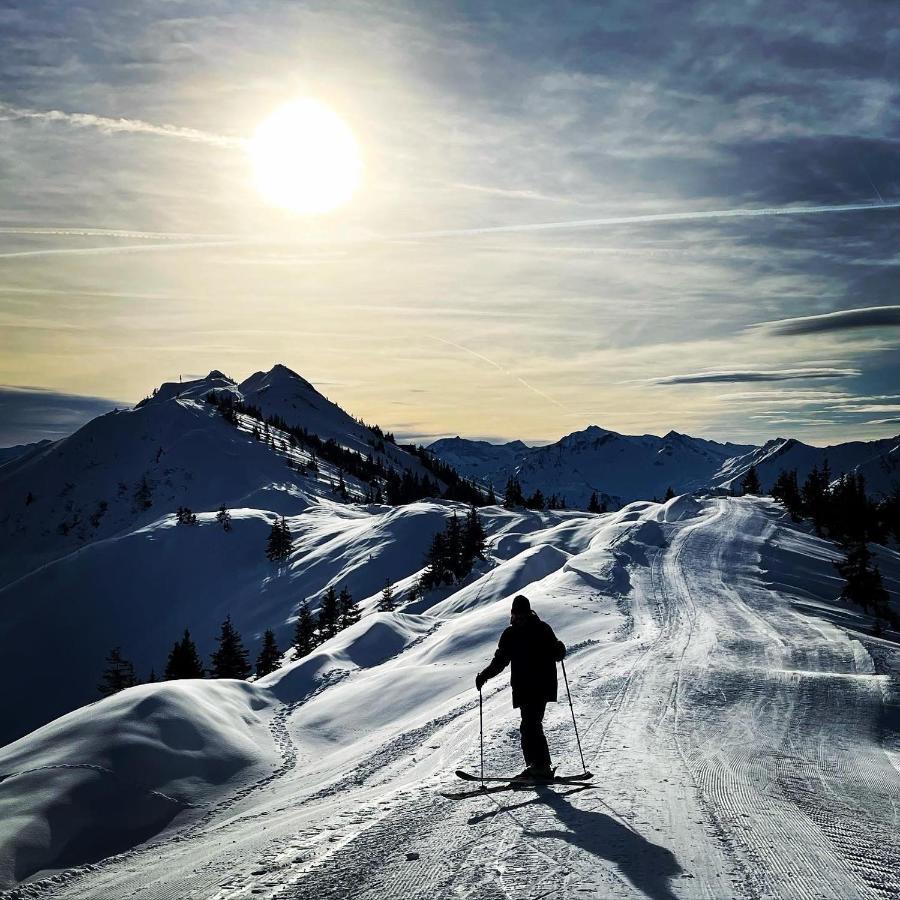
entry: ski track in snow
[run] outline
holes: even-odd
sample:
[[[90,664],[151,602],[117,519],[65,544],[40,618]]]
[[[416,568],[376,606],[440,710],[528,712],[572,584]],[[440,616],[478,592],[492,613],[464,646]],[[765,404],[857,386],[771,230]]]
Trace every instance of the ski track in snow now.
[[[375,738],[343,778],[301,769],[290,722],[307,700],[280,707],[269,726],[283,762],[275,771],[143,846],[100,863],[20,887],[3,896],[172,900],[193,897],[227,900],[255,896],[285,900],[461,898],[511,900],[518,898],[722,898],[861,898],[879,900],[900,896],[900,776],[886,749],[897,682],[879,673],[864,645],[844,631],[791,605],[764,584],[760,555],[777,526],[757,503],[714,499],[696,517],[661,525],[659,546],[642,546],[645,560],[628,565],[631,588],[626,632],[614,649],[589,635],[570,648],[567,667],[587,768],[596,773],[593,786],[519,789],[454,802],[439,796],[457,765],[478,765],[478,702],[467,694],[429,721]],[[490,771],[513,771],[520,765],[517,727],[505,690],[485,694],[485,738]],[[563,685],[559,703],[548,714],[546,728],[554,757],[565,771],[579,763]]]

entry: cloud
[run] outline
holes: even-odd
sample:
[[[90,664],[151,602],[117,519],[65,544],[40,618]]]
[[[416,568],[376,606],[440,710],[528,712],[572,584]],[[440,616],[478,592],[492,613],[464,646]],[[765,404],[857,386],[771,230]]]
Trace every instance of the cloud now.
[[[59,110],[38,110],[11,106],[6,104],[0,104],[0,120],[34,120],[55,123],[61,123],[78,128],[92,128],[106,134],[125,133],[152,135],[232,149],[244,149],[247,142],[243,139],[170,124],[155,124],[136,119],[104,117],[89,113],[70,113]]]
[[[792,380],[852,377],[862,374],[858,369],[825,367],[826,368],[803,368],[776,370],[768,370],[717,371],[664,376],[648,379],[646,383],[662,385],[712,383],[772,382]]]
[[[771,334],[784,335],[793,335],[810,334],[864,328],[900,326],[900,304],[840,310],[824,314],[784,319],[754,324],[749,328],[764,329]]]
[[[88,421],[117,407],[131,407],[130,403],[100,397],[70,394],[30,386],[0,385],[0,447],[34,442],[47,438],[55,440],[72,433]]]

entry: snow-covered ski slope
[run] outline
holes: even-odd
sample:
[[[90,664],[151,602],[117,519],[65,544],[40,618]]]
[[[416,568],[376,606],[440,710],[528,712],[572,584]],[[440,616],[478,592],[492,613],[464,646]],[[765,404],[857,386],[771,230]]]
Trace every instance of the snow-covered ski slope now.
[[[900,742],[898,738],[900,659],[897,645],[868,635],[870,620],[836,602],[835,547],[793,525],[767,499],[682,498],[664,504],[636,503],[607,516],[511,516],[492,529],[490,566],[471,584],[416,613],[371,614],[314,652],[255,684],[191,682],[138,687],[64,717],[0,751],[0,876],[6,884],[31,876],[10,895],[79,898],[430,898],[607,897],[620,898],[890,898],[900,893]],[[462,785],[452,771],[478,769],[478,704],[473,682],[506,622],[510,596],[522,589],[569,647],[566,665],[587,765],[596,774],[592,788],[559,785],[447,800],[438,791]],[[485,688],[486,764],[491,774],[518,770],[518,736],[505,677]],[[568,708],[563,701],[548,712],[547,735],[561,772],[580,769]],[[896,597],[900,557],[886,550],[879,555],[888,586]],[[134,836],[121,833],[133,808],[141,812]]]

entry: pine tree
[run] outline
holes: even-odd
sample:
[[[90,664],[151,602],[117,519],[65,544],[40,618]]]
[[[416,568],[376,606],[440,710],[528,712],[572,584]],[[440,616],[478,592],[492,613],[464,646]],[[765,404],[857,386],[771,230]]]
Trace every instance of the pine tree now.
[[[271,629],[267,629],[264,634],[262,646],[256,664],[256,676],[262,677],[277,669],[280,657],[280,652],[277,646],[275,635]]]
[[[273,561],[283,561],[287,559],[291,551],[292,545],[292,535],[284,517],[272,524],[267,543],[266,556]]]
[[[871,607],[877,614],[884,614],[888,609],[889,596],[884,588],[880,572],[877,566],[872,567],[872,556],[866,543],[862,541],[849,549],[845,562],[835,564],[839,572],[846,581],[841,593],[841,598],[860,606],[867,612]]]
[[[196,647],[190,635],[189,629],[185,629],[181,640],[174,644],[170,653],[164,673],[164,679],[171,680],[189,678],[204,678],[204,668]]]
[[[295,628],[292,646],[296,652],[296,659],[305,656],[315,648],[316,642],[315,624],[307,603],[303,602],[300,606],[295,624]]]
[[[197,516],[189,507],[183,506],[178,506],[176,513],[176,519],[178,524],[183,525],[197,525]]]
[[[334,636],[339,631],[340,615],[339,602],[334,587],[330,586],[322,599],[317,620],[319,633],[322,640],[326,640]]]
[[[392,612],[395,608],[393,588],[389,579],[386,579],[378,605],[378,611],[383,612]]]
[[[538,487],[527,500],[525,503],[526,508],[533,510],[544,510],[546,505],[544,494]]]
[[[232,624],[229,614],[222,624],[219,636],[217,640],[219,647],[211,654],[211,678],[232,678],[243,679],[249,676],[252,670],[247,658],[248,654],[237,631]]]
[[[596,491],[593,491],[589,500],[588,507],[587,506],[588,512],[595,513],[600,513],[600,505],[597,493]]]
[[[468,512],[463,531],[463,552],[468,572],[475,559],[485,559],[486,533],[477,512],[476,507],[472,504]]]
[[[222,527],[225,532],[228,532],[232,530],[232,518],[229,512],[226,508],[224,504],[222,504],[216,514],[216,520]]]
[[[782,502],[794,521],[799,521],[802,513],[802,503],[796,470],[781,470],[771,490],[773,498]]]
[[[759,495],[762,491],[756,468],[754,465],[751,465],[741,480],[741,490],[744,495]]]
[[[455,580],[459,579],[468,571],[470,567],[464,557],[463,542],[463,534],[457,514],[455,512],[446,526],[446,551],[449,568]]]
[[[433,536],[431,544],[425,560],[427,567],[421,578],[424,589],[430,589],[452,581],[452,573],[448,564],[448,557],[446,544],[445,533],[441,530]]]
[[[127,688],[134,686],[138,683],[132,663],[121,656],[120,647],[114,647],[105,659],[106,667],[103,672],[101,682],[98,686],[99,692],[104,696],[109,696]]]
[[[494,489],[493,485],[491,482],[489,489],[486,500],[486,505],[496,505],[497,501],[496,495]]]
[[[152,491],[148,481],[146,475],[143,475],[134,495],[134,502],[138,510],[144,510],[149,509],[152,505]]]
[[[519,479],[515,476],[509,476],[504,493],[504,507],[511,508],[525,505],[524,497]]]
[[[361,614],[357,603],[352,596],[348,588],[344,586],[341,591],[338,598],[339,610],[339,625],[341,629],[346,628],[354,624],[360,620]]]
[[[664,502],[667,502],[675,497],[676,495],[671,485],[667,487],[664,497]]]

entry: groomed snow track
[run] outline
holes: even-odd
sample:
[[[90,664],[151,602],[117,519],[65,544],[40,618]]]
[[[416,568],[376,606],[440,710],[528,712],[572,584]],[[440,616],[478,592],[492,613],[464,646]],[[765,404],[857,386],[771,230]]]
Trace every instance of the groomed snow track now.
[[[477,765],[478,712],[473,690],[419,726],[377,734],[342,779],[316,778],[323,766],[301,759],[294,765],[292,710],[285,710],[278,728],[285,764],[269,782],[184,827],[180,840],[157,841],[69,880],[23,887],[20,894],[92,899],[277,897],[281,900],[464,898],[744,898],[862,898],[880,900],[900,896],[900,772],[897,767],[897,677],[879,671],[861,640],[771,589],[766,579],[767,548],[780,526],[774,508],[762,500],[704,500],[697,514],[677,522],[652,524],[659,539],[632,548],[625,532],[617,549],[630,554],[627,630],[613,643],[591,633],[592,613],[586,611],[579,645],[566,662],[587,764],[596,786],[525,789],[455,802],[439,796],[456,767]],[[518,763],[518,736],[506,689],[486,693],[486,736],[491,771],[513,771]],[[563,696],[547,721],[548,739],[563,770],[576,766],[577,752]],[[575,555],[567,580],[552,573],[529,592],[536,603],[586,602],[572,591],[573,570],[590,568]],[[442,636],[440,627],[417,648],[418,653]],[[387,665],[403,667],[405,653]]]

